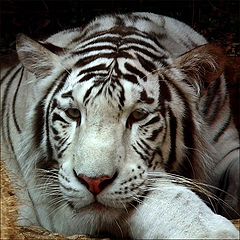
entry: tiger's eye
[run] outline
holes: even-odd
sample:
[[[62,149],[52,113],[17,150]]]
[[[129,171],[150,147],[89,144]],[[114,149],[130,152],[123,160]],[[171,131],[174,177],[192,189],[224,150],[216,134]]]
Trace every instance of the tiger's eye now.
[[[131,113],[131,117],[134,118],[135,121],[139,121],[144,119],[148,114],[147,112],[141,110],[137,110]]]
[[[148,113],[146,111],[142,110],[136,110],[134,111],[129,115],[126,126],[129,128],[135,123],[144,119],[148,116]]]
[[[81,116],[81,112],[76,108],[70,108],[65,111],[65,112],[68,117],[74,120],[78,120]]]

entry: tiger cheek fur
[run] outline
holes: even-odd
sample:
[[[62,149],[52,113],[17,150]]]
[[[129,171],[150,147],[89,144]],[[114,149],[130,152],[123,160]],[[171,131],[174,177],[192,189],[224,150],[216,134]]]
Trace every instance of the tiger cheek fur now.
[[[111,15],[98,18],[83,29],[71,29],[56,34],[43,41],[37,42],[23,35],[17,37],[17,50],[20,64],[4,71],[2,80],[3,90],[3,138],[13,158],[9,160],[9,166],[14,166],[15,173],[22,176],[21,182],[26,188],[26,194],[22,196],[29,208],[25,208],[21,213],[21,225],[33,224],[68,235],[75,234],[87,234],[100,236],[103,231],[116,237],[126,237],[151,239],[164,238],[229,238],[237,236],[237,231],[227,219],[214,213],[195,192],[209,195],[203,187],[213,185],[212,193],[217,195],[216,187],[232,191],[230,185],[222,186],[221,182],[227,183],[227,178],[237,174],[237,169],[228,167],[239,163],[236,155],[239,145],[237,132],[232,121],[225,81],[222,75],[224,68],[224,56],[219,48],[206,42],[204,38],[184,24],[174,19],[149,13],[134,13],[125,15]],[[238,212],[236,198],[232,207]]]

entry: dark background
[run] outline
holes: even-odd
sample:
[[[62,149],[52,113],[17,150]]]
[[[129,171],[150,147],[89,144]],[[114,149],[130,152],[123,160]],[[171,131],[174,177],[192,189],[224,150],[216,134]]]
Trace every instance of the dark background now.
[[[0,27],[0,55],[3,56],[15,51],[15,38],[17,33],[24,33],[33,38],[43,38],[51,34],[70,27],[78,27],[86,24],[96,16],[108,13],[124,13],[134,11],[147,11],[176,18],[186,23],[202,34],[211,42],[220,42],[229,57],[229,65],[226,71],[233,109],[238,127],[240,129],[240,119],[238,109],[240,105],[240,79],[240,0],[158,0],[107,0],[103,1],[99,0],[25,0],[0,0],[0,12],[1,16]]]
[[[209,41],[221,41],[226,47],[228,44],[228,55],[240,55],[240,0],[174,0],[107,0],[103,1],[91,0],[27,0],[1,0],[0,10],[1,12],[1,21],[0,25],[1,29],[0,45],[1,53],[3,53],[14,47],[15,37],[17,33],[22,32],[34,38],[41,38],[61,30],[71,27],[82,26],[98,15],[109,13],[122,13],[134,11],[146,11],[169,16],[176,18],[186,23],[205,36]]]

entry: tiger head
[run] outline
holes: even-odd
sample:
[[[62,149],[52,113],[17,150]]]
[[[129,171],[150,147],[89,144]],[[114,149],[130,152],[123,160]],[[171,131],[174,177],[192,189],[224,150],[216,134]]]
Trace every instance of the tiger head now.
[[[54,176],[52,181],[56,183],[61,196],[74,211],[80,211],[101,208],[109,208],[117,212],[122,211],[140,202],[142,197],[149,191],[148,187],[151,182],[151,174],[155,172],[177,174],[190,178],[201,179],[206,164],[204,154],[202,150],[206,140],[202,137],[204,129],[204,120],[200,113],[201,104],[201,98],[204,94],[204,86],[219,77],[223,70],[222,52],[216,47],[208,44],[194,49],[177,58],[173,58],[151,37],[145,36],[147,40],[140,39],[136,40],[131,34],[116,34],[116,31],[107,33],[114,35],[108,44],[102,35],[75,42],[69,47],[62,48],[47,41],[43,42],[36,42],[23,35],[19,36],[17,42],[17,49],[20,60],[27,70],[34,75],[33,90],[38,92],[38,100],[30,114],[33,121],[34,140],[31,144],[31,149],[41,152],[42,156],[37,163],[38,168],[43,169]]]

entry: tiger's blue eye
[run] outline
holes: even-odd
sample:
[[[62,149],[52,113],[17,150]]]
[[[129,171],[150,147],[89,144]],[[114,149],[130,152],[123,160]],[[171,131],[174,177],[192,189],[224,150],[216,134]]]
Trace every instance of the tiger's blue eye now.
[[[70,118],[74,120],[79,120],[81,117],[81,111],[80,113],[79,109],[75,108],[67,108],[69,109],[65,110],[65,114]]]
[[[149,113],[143,110],[139,109],[134,111],[129,115],[126,125],[129,128],[135,123],[144,119],[149,115]]]

